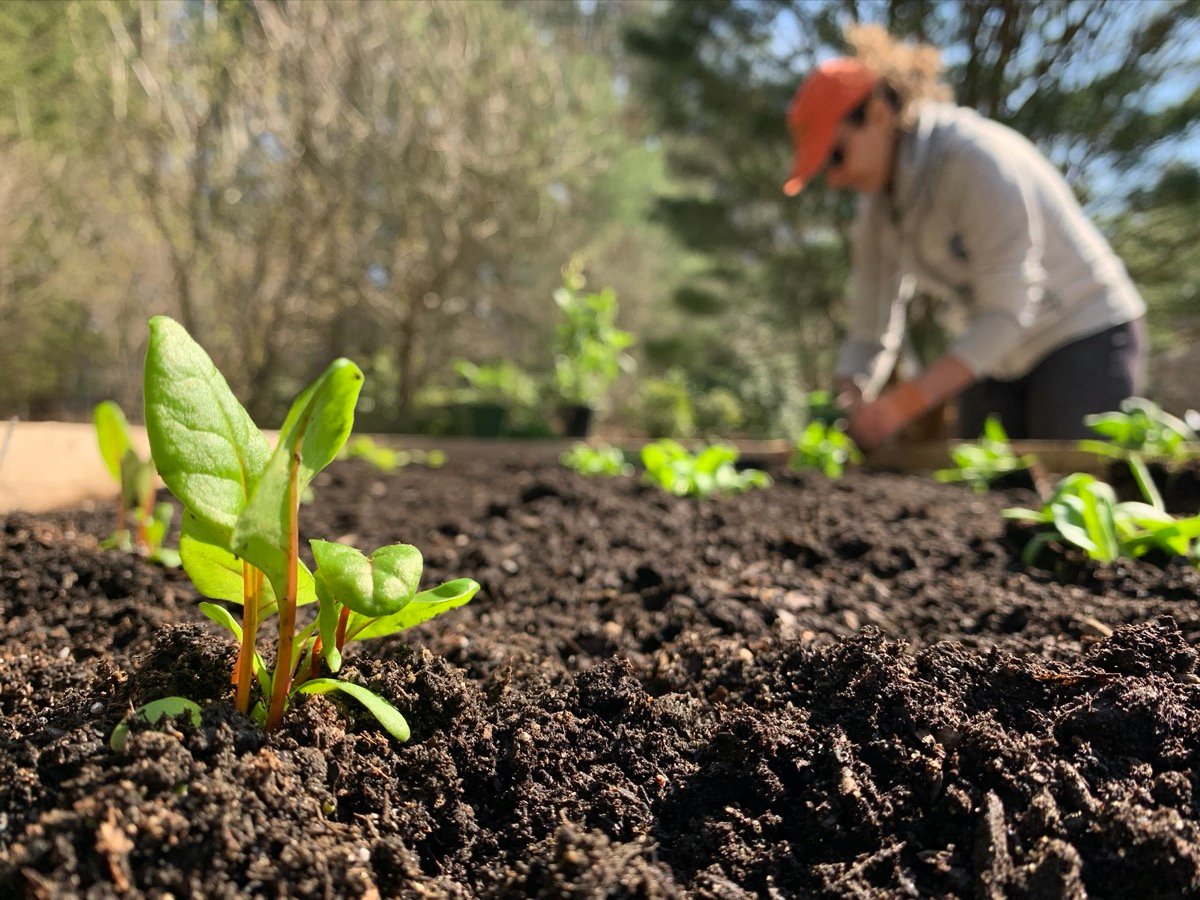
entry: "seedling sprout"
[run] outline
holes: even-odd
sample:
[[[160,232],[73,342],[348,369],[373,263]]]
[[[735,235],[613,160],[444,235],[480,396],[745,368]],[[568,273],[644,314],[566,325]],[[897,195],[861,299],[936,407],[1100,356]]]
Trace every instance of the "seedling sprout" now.
[[[738,470],[735,465],[739,455],[734,447],[724,444],[711,445],[693,454],[675,440],[666,439],[643,446],[641,457],[646,470],[646,480],[678,496],[708,497],[714,493],[738,493],[754,488],[765,488],[771,484],[771,479],[765,472],[755,469]]]
[[[155,505],[154,481],[156,472],[153,458],[143,460],[135,450],[126,417],[120,407],[112,401],[104,401],[96,406],[93,416],[100,453],[106,467],[120,487],[114,532],[101,544],[106,548],[135,549],[151,560],[169,567],[179,566],[180,560],[177,552],[162,545],[174,514],[174,507],[166,502]]]
[[[360,702],[399,741],[410,736],[403,716],[381,697],[358,685],[320,675],[322,659],[333,674],[341,668],[341,651],[349,641],[391,635],[469,601],[479,588],[471,579],[457,579],[428,591],[417,591],[422,565],[420,553],[407,544],[381,548],[367,557],[350,547],[323,541],[312,542],[318,567],[314,575],[298,559],[299,498],[316,474],[335,458],[352,430],[354,409],[364,376],[351,360],[337,359],[292,403],[273,452],[202,348],[174,320],[161,316],[153,318],[145,371],[146,429],[164,482],[186,508],[180,550],[185,571],[205,597],[242,605],[241,624],[223,605],[201,603],[205,616],[229,630],[240,643],[233,679],[237,709],[253,714],[269,730],[277,728],[294,694],[340,692]],[[280,621],[275,668],[268,670],[257,650],[255,638],[262,622],[276,612]],[[296,619],[299,606],[318,601],[319,615],[302,628]]]

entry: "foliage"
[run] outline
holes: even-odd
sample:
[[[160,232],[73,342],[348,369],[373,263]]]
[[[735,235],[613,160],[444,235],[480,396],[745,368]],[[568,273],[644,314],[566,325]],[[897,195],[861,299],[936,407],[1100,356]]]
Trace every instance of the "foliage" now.
[[[426,450],[416,449],[395,449],[381,445],[368,436],[361,435],[348,442],[338,457],[360,459],[382,472],[391,472],[411,464],[434,468],[438,468],[445,464],[446,458],[444,451],[437,449]]]
[[[103,401],[94,408],[93,417],[100,453],[107,469],[120,486],[117,507],[116,526],[113,533],[101,544],[106,548],[135,549],[152,561],[168,567],[178,566],[180,561],[177,551],[162,546],[174,514],[174,508],[169,502],[155,504],[155,465],[152,458],[143,460],[134,448],[126,417],[120,407],[112,401]]]
[[[950,454],[956,468],[939,470],[934,473],[935,479],[942,483],[967,482],[976,493],[985,493],[993,482],[1007,474],[1028,469],[1036,461],[1033,455],[1016,456],[1010,445],[1007,434],[997,417],[989,416],[985,422],[983,432],[978,442],[959,444],[951,448]]]
[[[1109,441],[1084,440],[1079,443],[1080,448],[1101,455],[1124,459],[1132,452],[1146,459],[1181,460],[1196,454],[1194,449],[1186,445],[1200,440],[1194,430],[1183,420],[1166,412],[1154,402],[1138,397],[1130,397],[1121,402],[1119,411],[1087,416],[1084,421],[1094,431]]]
[[[547,347],[553,327],[543,301],[558,282],[560,262],[575,250],[586,253],[592,273],[624,297],[668,297],[678,253],[665,229],[647,216],[650,200],[665,180],[662,148],[645,138],[643,117],[631,115],[602,46],[581,51],[540,28],[516,5],[431,0],[423,3],[135,3],[124,0],[0,4],[0,257],[0,329],[13,377],[0,388],[0,413],[81,412],[79,397],[138,400],[137,346],[125,343],[151,312],[168,311],[202,339],[256,419],[280,419],[293,395],[336,354],[369,361],[379,420],[407,427],[417,390],[450,376],[450,360]]]
[[[697,396],[694,405],[694,410],[696,425],[700,432],[722,434],[737,430],[745,424],[746,414],[741,401],[736,393],[724,386],[717,386]]]
[[[241,626],[223,606],[203,602],[201,612],[233,633],[240,647],[234,675],[237,707],[275,729],[295,693],[339,691],[361,702],[395,738],[405,741],[409,732],[400,713],[363,687],[318,676],[322,658],[333,673],[340,667],[342,649],[349,640],[387,636],[468,601],[479,588],[473,580],[461,579],[418,593],[422,563],[418,550],[406,544],[380,548],[367,558],[352,547],[314,542],[317,571],[311,574],[298,558],[299,497],[315,476],[338,455],[350,433],[363,374],[349,359],[337,359],[292,402],[273,452],[208,355],[177,322],[160,315],[152,320],[145,369],[146,424],[152,450],[165,484],[186,507],[180,551],[186,572],[203,596],[243,605]],[[255,640],[260,623],[276,612],[280,620],[275,669],[267,669],[258,653]],[[317,600],[319,619],[297,630],[297,607]],[[255,683],[262,699],[250,707]]]
[[[466,383],[466,387],[459,389],[454,395],[459,403],[508,406],[517,408],[534,406],[537,398],[537,389],[534,378],[510,360],[503,360],[487,365],[479,365],[460,359],[455,365],[455,371]]]
[[[1053,541],[1064,541],[1084,551],[1090,559],[1108,563],[1120,558],[1137,558],[1152,550],[1183,556],[1193,555],[1194,542],[1200,535],[1200,515],[1178,520],[1164,510],[1160,501],[1147,495],[1148,503],[1130,501],[1118,503],[1112,487],[1089,474],[1075,473],[1062,479],[1045,505],[1039,510],[1012,508],[1003,511],[1007,518],[1029,521],[1046,526],[1047,530],[1036,535],[1025,548],[1021,557],[1025,565],[1032,565],[1043,547]]]
[[[844,421],[839,420],[831,423],[814,418],[796,438],[795,445],[789,464],[794,470],[817,469],[830,478],[841,478],[848,464],[862,464],[863,456],[851,438],[846,434]]]
[[[682,370],[672,369],[664,378],[646,378],[641,380],[638,394],[634,402],[637,421],[650,438],[686,438],[695,433],[695,412],[686,380]]]
[[[554,383],[558,395],[570,404],[601,408],[606,400],[607,393],[622,371],[633,371],[633,359],[625,351],[635,342],[631,334],[616,327],[618,307],[615,293],[610,288],[597,293],[584,293],[585,281],[579,259],[575,258],[564,269],[562,286],[555,291],[554,299],[561,313],[561,320],[556,331],[556,348],[554,362]]]
[[[620,448],[606,444],[602,444],[594,447],[579,441],[567,452],[559,458],[563,465],[582,475],[589,476],[596,475],[609,476],[632,475],[633,466],[627,462],[624,452]]]
[[[738,470],[735,465],[740,454],[731,445],[715,444],[704,448],[693,454],[675,440],[666,439],[645,445],[641,452],[641,459],[646,471],[646,480],[677,496],[707,497],[715,493],[739,493],[752,488],[770,487],[771,479],[765,472],[755,469]]]

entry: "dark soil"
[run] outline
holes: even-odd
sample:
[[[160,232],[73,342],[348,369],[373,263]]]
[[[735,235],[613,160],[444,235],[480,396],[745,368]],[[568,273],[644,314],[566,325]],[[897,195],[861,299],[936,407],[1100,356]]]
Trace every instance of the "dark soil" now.
[[[397,746],[361,711],[318,696],[300,700],[269,738],[231,708],[232,642],[200,616],[186,578],[98,546],[108,516],[89,512],[6,518],[0,533],[0,896],[521,897],[1178,897],[1200,893],[1200,607],[1200,572],[1181,560],[1099,567],[1062,555],[1027,573],[1016,564],[1028,533],[1005,525],[1000,509],[1034,501],[1029,493],[983,494],[914,477],[857,474],[837,482],[779,472],[773,490],[706,502],[671,498],[631,479],[588,480],[554,467],[461,458],[439,472],[413,468],[385,477],[358,463],[339,463],[319,478],[316,503],[302,511],[307,534],[352,541],[363,550],[402,540],[424,550],[429,582],[470,575],[484,586],[474,602],[403,636],[352,649],[344,675],[386,696],[410,719],[413,741]],[[108,749],[110,731],[133,706],[172,693],[201,702],[204,724],[134,730],[123,753]]]

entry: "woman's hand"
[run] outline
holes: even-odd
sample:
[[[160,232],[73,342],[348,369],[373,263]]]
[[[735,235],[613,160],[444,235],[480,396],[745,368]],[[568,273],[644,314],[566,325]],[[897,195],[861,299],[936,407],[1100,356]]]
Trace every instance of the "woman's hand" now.
[[[851,412],[846,430],[863,452],[870,452],[892,437],[906,425],[937,404],[957,394],[974,381],[975,377],[967,367],[953,355],[947,354],[916,378],[899,384],[884,393],[874,402],[861,405]]]
[[[910,381],[899,385],[883,394],[873,402],[862,405],[851,414],[847,427],[847,432],[861,450],[868,453],[884,443],[925,410],[927,401]]]

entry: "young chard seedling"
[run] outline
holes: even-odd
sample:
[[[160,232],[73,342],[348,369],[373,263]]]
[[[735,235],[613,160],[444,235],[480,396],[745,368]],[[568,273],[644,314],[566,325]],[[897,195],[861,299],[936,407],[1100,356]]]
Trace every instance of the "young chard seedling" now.
[[[678,442],[670,439],[663,439],[643,446],[641,453],[642,462],[646,470],[645,479],[678,496],[707,497],[715,493],[732,494],[755,488],[769,487],[772,483],[769,474],[757,469],[738,470],[735,465],[739,457],[738,451],[732,445],[716,444],[704,448],[693,455]]]
[[[268,730],[277,727],[294,693],[340,691],[359,701],[398,739],[406,740],[409,732],[401,714],[365,688],[332,679],[315,678],[321,649],[317,623],[340,619],[342,605],[354,611],[359,595],[348,601],[344,592],[324,589],[324,607],[316,620],[297,631],[297,607],[321,599],[315,578],[298,558],[300,496],[316,474],[337,456],[352,429],[354,409],[362,383],[362,371],[350,360],[338,359],[292,403],[273,453],[208,356],[176,322],[162,316],[152,319],[145,384],[147,428],[163,479],[186,507],[180,551],[185,569],[203,595],[243,605],[241,626],[225,608],[206,602],[201,611],[236,635],[240,648],[234,676],[237,707],[263,720]],[[382,565],[382,584],[371,589],[372,604],[361,613],[365,621],[348,616],[340,646],[335,629],[326,641],[331,670],[340,660],[340,648],[348,639],[383,636],[471,600],[479,585],[463,578],[422,593],[396,587],[394,571]],[[260,622],[276,612],[280,619],[275,670],[269,671],[257,653],[255,639]],[[420,618],[391,621],[403,608],[415,604]],[[336,568],[319,574],[322,584],[339,583]],[[264,701],[250,709],[253,683],[257,682]],[[383,548],[371,556],[391,560],[393,548]],[[379,608],[388,611],[381,626],[376,621]]]
[[[612,477],[633,474],[633,466],[626,460],[624,452],[620,448],[606,444],[593,447],[578,441],[571,449],[559,457],[563,465],[584,476],[598,475]]]
[[[107,469],[120,486],[115,530],[101,545],[106,548],[135,549],[151,560],[167,567],[179,566],[178,552],[162,546],[174,512],[171,503],[154,504],[155,495],[154,482],[156,472],[153,458],[143,460],[136,452],[125,415],[117,404],[111,401],[104,401],[96,406],[93,416],[100,453]]]

